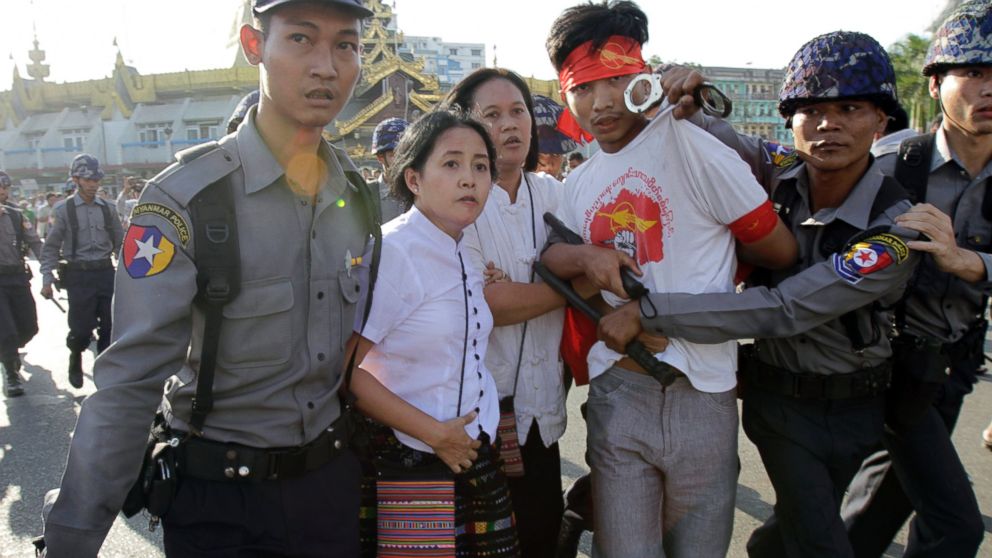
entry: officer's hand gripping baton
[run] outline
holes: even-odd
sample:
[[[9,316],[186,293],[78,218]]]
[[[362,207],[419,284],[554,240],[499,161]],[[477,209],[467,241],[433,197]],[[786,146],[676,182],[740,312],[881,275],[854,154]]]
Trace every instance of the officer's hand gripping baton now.
[[[639,341],[635,339],[625,346],[625,353],[663,386],[670,386],[678,376],[679,371],[667,363],[660,361]],[[562,280],[537,260],[533,266],[535,273],[539,276],[554,290],[565,298],[568,303],[597,323],[603,315],[578,294],[567,281]],[[571,230],[552,214],[548,211],[543,217],[546,223],[569,244],[584,244],[580,236]],[[647,294],[647,289],[635,278],[628,268],[620,268],[624,288],[631,297],[635,299]]]

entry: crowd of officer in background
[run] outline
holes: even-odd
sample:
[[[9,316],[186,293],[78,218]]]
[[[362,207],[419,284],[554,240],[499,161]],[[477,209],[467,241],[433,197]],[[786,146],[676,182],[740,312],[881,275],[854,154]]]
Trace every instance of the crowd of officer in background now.
[[[788,64],[778,106],[796,140],[794,149],[741,134],[698,103],[706,78],[690,67],[654,68],[668,104],[645,111],[624,101],[631,77],[651,72],[640,53],[648,38],[646,16],[634,2],[616,1],[570,7],[552,24],[546,50],[559,75],[565,107],[536,94],[510,69],[480,69],[455,86],[436,110],[412,122],[392,117],[376,126],[370,148],[381,168],[359,169],[321,134],[347,101],[360,75],[360,21],[372,13],[358,0],[253,0],[254,21],[240,30],[246,59],[260,67],[260,89],[245,97],[230,118],[227,137],[178,154],[177,162],[149,181],[127,176],[116,200],[109,198],[99,160],[85,153],[72,160],[65,192],[11,202],[11,177],[0,171],[0,354],[5,398],[24,395],[19,351],[39,330],[25,255],[39,258],[43,298],[68,297],[68,383],[83,387],[82,353],[96,343],[95,392],[82,407],[61,488],[48,499],[44,541],[50,556],[96,556],[118,511],[145,510],[164,527],[166,554],[177,556],[420,556],[575,557],[580,533],[592,529],[594,557],[726,556],[733,528],[739,426],[756,446],[775,492],[774,514],[751,535],[747,548],[751,557],[879,557],[911,516],[906,556],[975,556],[986,531],[970,481],[950,439],[965,398],[982,374],[992,262],[992,0],[967,0],[938,28],[921,71],[942,115],[925,136],[909,129],[887,52],[869,35],[839,31],[809,39]],[[588,384],[588,475],[562,495],[558,440],[565,430],[565,396],[571,384]],[[133,311],[154,298],[155,312]],[[982,440],[992,450],[992,424]],[[599,152],[580,147],[595,138]]]

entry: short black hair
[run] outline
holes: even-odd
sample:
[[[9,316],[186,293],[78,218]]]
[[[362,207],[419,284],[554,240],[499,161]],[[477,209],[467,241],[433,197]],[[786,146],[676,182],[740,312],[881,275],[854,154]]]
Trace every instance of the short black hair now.
[[[501,68],[480,68],[464,78],[453,87],[442,102],[443,106],[460,110],[464,112],[470,112],[474,104],[474,96],[479,87],[488,82],[495,79],[503,79],[508,81],[519,90],[530,116],[531,124],[530,144],[523,170],[527,172],[533,172],[538,166],[539,142],[536,120],[534,116],[534,108],[533,99],[528,85],[517,73]]]
[[[649,40],[647,15],[633,2],[628,0],[614,1],[609,2],[587,3],[567,8],[553,23],[546,42],[547,53],[556,70],[560,72],[565,61],[575,48],[591,40],[594,49],[598,50],[604,45],[609,37],[616,35],[630,38],[642,45]]]
[[[387,179],[392,197],[401,201],[404,207],[408,208],[413,204],[415,197],[405,180],[405,170],[410,168],[420,172],[433,151],[438,138],[445,132],[454,128],[469,128],[478,133],[483,139],[490,165],[490,176],[493,181],[496,177],[496,149],[485,126],[480,122],[469,116],[465,111],[441,107],[420,117],[409,126],[402,136],[394,153],[393,163],[388,172]]]
[[[585,159],[584,155],[580,152],[576,151],[569,154],[567,160],[570,161],[576,160],[580,161],[584,161]]]

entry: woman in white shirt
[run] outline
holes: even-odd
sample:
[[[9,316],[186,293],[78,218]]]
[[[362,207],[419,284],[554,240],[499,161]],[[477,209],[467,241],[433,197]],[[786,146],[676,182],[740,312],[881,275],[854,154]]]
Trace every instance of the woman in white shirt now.
[[[523,557],[543,558],[554,554],[563,508],[558,440],[566,428],[565,393],[562,378],[559,351],[564,315],[564,299],[542,282],[535,282],[531,266],[548,238],[542,214],[556,211],[563,184],[547,174],[533,172],[538,162],[538,137],[532,97],[526,83],[516,74],[505,69],[483,68],[472,73],[454,87],[443,103],[473,112],[487,127],[497,151],[497,179],[483,213],[473,226],[466,228],[465,243],[475,263],[487,266],[493,280],[484,289],[485,298],[491,308],[496,326],[491,336],[485,363],[495,377],[504,412],[511,408],[507,402],[511,397],[520,449],[519,460],[507,450],[507,435],[501,439]]]
[[[481,123],[449,111],[431,112],[410,126],[398,144],[390,177],[393,195],[414,207],[384,226],[381,259],[368,319],[359,333],[357,362],[361,363],[351,385],[360,409],[374,420],[393,428],[378,430],[372,445],[376,466],[422,470],[443,460],[455,473],[454,492],[455,553],[460,556],[518,556],[518,550],[506,483],[493,447],[498,421],[498,399],[495,383],[484,362],[492,317],[483,295],[483,273],[464,252],[463,230],[477,219],[490,192],[495,151]],[[410,405],[395,405],[394,394]],[[380,546],[386,526],[380,521]]]

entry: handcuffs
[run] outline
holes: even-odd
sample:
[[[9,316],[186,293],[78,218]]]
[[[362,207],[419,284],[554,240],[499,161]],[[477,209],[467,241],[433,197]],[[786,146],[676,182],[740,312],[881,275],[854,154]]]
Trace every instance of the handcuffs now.
[[[661,85],[662,74],[657,73],[639,74],[629,83],[624,93],[626,107],[633,113],[643,113],[661,104],[666,97]],[[725,118],[731,114],[733,108],[731,99],[711,83],[705,82],[693,91],[693,97],[697,105],[708,115],[720,118]]]

